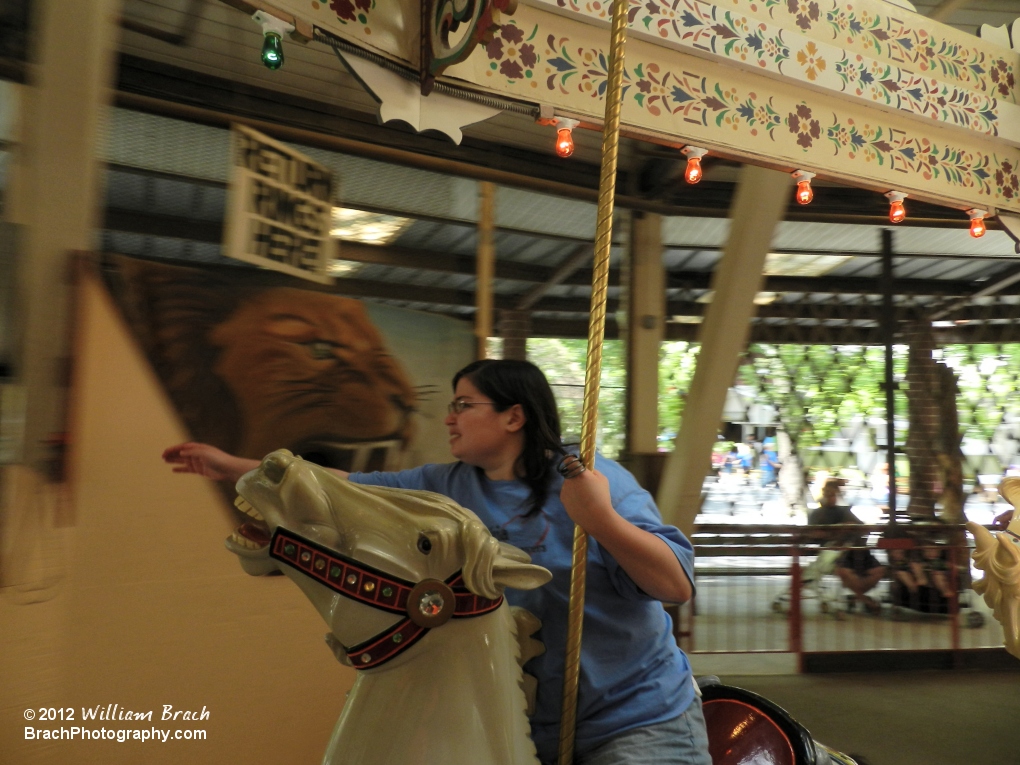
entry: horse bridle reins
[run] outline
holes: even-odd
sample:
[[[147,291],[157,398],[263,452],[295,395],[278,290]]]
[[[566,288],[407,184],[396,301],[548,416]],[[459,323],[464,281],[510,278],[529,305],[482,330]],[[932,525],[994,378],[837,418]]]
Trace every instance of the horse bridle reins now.
[[[282,527],[277,527],[270,542],[270,556],[314,579],[340,595],[380,610],[405,617],[393,626],[350,648],[345,648],[348,659],[354,668],[363,670],[377,667],[395,658],[417,642],[432,629],[443,625],[452,618],[467,618],[484,615],[498,609],[504,598],[490,599],[471,593],[464,584],[461,570],[444,580],[428,579],[415,583],[387,574],[318,544]]]

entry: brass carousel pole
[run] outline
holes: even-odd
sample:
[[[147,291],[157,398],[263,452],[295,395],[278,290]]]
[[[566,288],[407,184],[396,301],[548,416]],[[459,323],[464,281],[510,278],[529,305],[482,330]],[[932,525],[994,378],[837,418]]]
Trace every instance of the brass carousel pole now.
[[[628,0],[614,0],[608,79],[606,94],[592,289],[581,434],[580,457],[586,468],[594,466],[598,400],[605,322],[619,136]],[[575,526],[574,532],[571,579],[559,749],[559,765],[572,765],[575,739],[577,693],[580,660],[588,543],[586,534],[580,526]]]

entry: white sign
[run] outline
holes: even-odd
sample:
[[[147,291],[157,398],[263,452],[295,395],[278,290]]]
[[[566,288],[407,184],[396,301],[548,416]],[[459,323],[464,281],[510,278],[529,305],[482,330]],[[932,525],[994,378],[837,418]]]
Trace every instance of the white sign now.
[[[331,171],[298,152],[250,128],[233,125],[231,145],[231,185],[226,228],[225,254],[230,257],[326,284],[334,283],[327,270],[335,255],[335,243],[330,239],[331,212],[333,204],[333,180]]]

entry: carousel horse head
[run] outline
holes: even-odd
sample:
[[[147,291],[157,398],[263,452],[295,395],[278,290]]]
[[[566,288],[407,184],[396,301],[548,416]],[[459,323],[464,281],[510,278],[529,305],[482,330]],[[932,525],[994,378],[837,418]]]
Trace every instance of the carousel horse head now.
[[[474,514],[440,494],[357,485],[283,450],[273,452],[237,483],[238,507],[254,519],[237,530],[226,543],[248,573],[260,575],[280,570],[300,587],[329,626],[327,641],[339,660],[359,671],[324,759],[331,764],[404,761],[440,765],[496,764],[533,765],[536,761],[527,720],[523,663],[545,649],[529,635],[541,626],[532,615],[504,604],[503,588],[531,589],[547,583],[552,575],[515,547],[496,541]]]
[[[968,529],[975,537],[975,547],[973,558],[975,566],[985,572],[985,578],[974,582],[974,590],[981,594],[1003,628],[1006,649],[1013,655],[1020,659],[1020,513],[1016,509],[1020,504],[1020,477],[1008,477],[1000,485],[999,492],[1014,508],[1014,517],[1005,530],[995,535],[973,521],[967,524]]]

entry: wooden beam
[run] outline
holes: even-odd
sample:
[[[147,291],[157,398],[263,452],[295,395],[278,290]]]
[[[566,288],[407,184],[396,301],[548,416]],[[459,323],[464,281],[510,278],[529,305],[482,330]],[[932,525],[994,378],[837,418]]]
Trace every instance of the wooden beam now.
[[[668,456],[656,497],[663,519],[690,535],[701,503],[700,498],[705,475],[710,465],[710,454],[717,435],[728,389],[732,384],[750,329],[750,320],[755,311],[754,297],[763,287],[763,270],[775,228],[782,219],[791,181],[788,173],[745,165],[741,170],[740,179],[730,212],[731,225],[724,253],[713,275],[712,285],[716,299],[709,307],[699,333],[700,340],[708,351],[699,355],[676,441],[676,449]]]
[[[223,221],[209,221],[114,208],[106,208],[102,226],[107,230],[162,237],[185,239],[198,242],[219,244],[223,239]]]
[[[626,352],[627,422],[626,446],[628,454],[647,454],[656,452],[658,445],[659,354],[664,332],[667,308],[665,298],[661,215],[635,212],[631,214],[630,227],[629,272],[629,286],[627,300]]]
[[[516,309],[520,311],[532,309],[538,301],[544,297],[552,287],[563,283],[572,276],[587,262],[592,260],[594,246],[585,244],[575,248],[574,252],[559,266],[547,280],[531,290],[518,302]]]
[[[475,307],[475,292],[471,290],[424,286],[412,284],[390,283],[341,277],[336,280],[333,291],[348,296],[462,307]],[[588,298],[552,298],[546,297],[534,306],[535,311],[585,315],[591,306]],[[496,293],[493,297],[493,307],[498,309],[514,310],[517,303],[517,296]],[[609,312],[617,310],[618,300],[614,298],[608,301]]]
[[[573,160],[569,162],[495,142],[466,138],[460,146],[399,127],[378,124],[375,116],[327,103],[262,88],[134,56],[121,55],[116,104],[122,107],[225,128],[235,121],[247,124],[279,139],[418,168],[592,202],[597,200],[598,167]],[[794,221],[815,221],[885,225],[888,221],[880,195],[845,187],[819,187],[815,193],[822,198],[808,209],[790,202],[784,209],[784,219]],[[705,196],[682,185],[672,188],[679,198],[648,198],[633,194],[617,194],[616,207],[674,216],[697,217],[725,217],[732,197],[732,185],[723,183],[719,191]],[[910,215],[900,226],[959,227],[967,222],[955,211],[914,199]],[[617,188],[630,188],[625,172],[617,178]],[[999,225],[994,217],[985,222],[991,230]],[[841,195],[861,202],[848,205]],[[831,196],[831,205],[822,203]]]
[[[476,359],[486,359],[486,348],[488,339],[493,333],[493,281],[496,250],[494,242],[495,208],[495,185],[489,182],[480,182],[478,186],[479,211],[478,215],[476,265],[475,299],[476,313],[475,317]]]
[[[931,316],[932,319],[939,319],[961,310],[972,300],[1001,292],[1020,280],[1020,265],[996,276],[994,281],[976,292],[969,297],[962,300]]]

